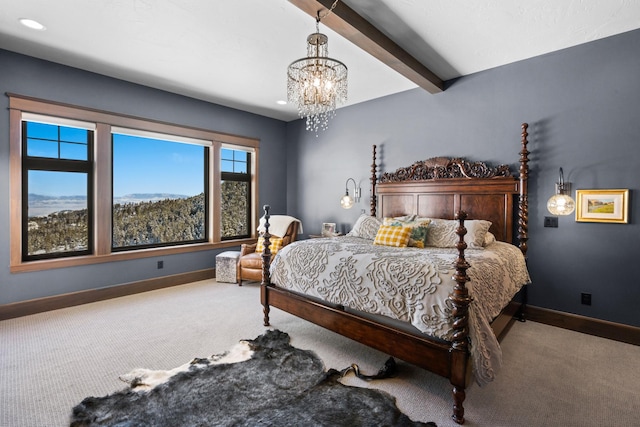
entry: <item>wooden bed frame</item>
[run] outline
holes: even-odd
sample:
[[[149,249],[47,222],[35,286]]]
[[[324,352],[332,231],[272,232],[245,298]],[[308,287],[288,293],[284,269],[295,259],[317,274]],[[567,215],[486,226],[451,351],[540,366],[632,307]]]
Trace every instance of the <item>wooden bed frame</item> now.
[[[422,334],[408,332],[344,310],[277,287],[271,283],[269,267],[271,256],[269,249],[268,206],[265,207],[267,219],[263,257],[263,277],[261,292],[265,326],[269,326],[269,311],[272,306],[449,379],[453,387],[453,420],[461,425],[464,421],[464,409],[465,389],[471,378],[470,355],[468,337],[468,309],[471,299],[466,284],[469,280],[466,271],[470,265],[465,261],[464,219],[485,219],[493,222],[490,230],[498,240],[512,243],[517,221],[517,243],[526,258],[528,234],[528,200],[527,189],[528,175],[527,124],[523,123],[522,130],[519,177],[513,177],[508,166],[488,167],[483,163],[470,163],[461,159],[437,158],[415,163],[411,166],[376,177],[376,149],[374,145],[371,184],[371,215],[375,216],[378,211],[384,217],[414,213],[424,217],[458,219],[460,223],[457,233],[459,237],[458,249],[459,255],[455,263],[456,272],[452,279],[457,283],[450,297],[453,306],[454,332],[452,341],[445,341]],[[492,328],[499,339],[510,327],[518,310],[523,313],[525,303],[512,301],[492,323]],[[517,198],[517,217],[513,215]]]

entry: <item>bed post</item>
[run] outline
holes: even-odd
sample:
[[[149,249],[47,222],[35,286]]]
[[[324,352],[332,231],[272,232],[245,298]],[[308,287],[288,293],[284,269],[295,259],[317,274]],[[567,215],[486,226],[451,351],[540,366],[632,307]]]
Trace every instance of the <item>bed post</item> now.
[[[371,179],[370,177],[371,185],[370,210],[370,215],[374,217],[376,216],[377,199],[376,192],[376,186],[377,178],[376,171],[377,173],[376,156],[376,145],[373,145],[373,161],[371,167]]]
[[[261,292],[261,298],[263,307],[264,321],[264,326],[269,326],[269,314],[270,310],[269,305],[267,287],[271,286],[270,281],[270,262],[271,258],[270,243],[269,223],[270,213],[269,215],[270,205],[264,205],[265,216],[265,225],[264,223],[265,231],[263,236],[264,238],[264,248],[262,254],[262,265],[263,269],[262,273]]]
[[[521,142],[522,148],[520,154],[520,190],[518,208],[518,235],[519,247],[525,257],[525,261],[527,260],[528,240],[528,179],[529,171],[528,164],[529,160],[528,156],[530,153],[527,148],[528,140],[528,124],[523,122],[522,127]],[[525,315],[525,311],[528,299],[528,288],[525,284],[522,294],[522,303],[519,310],[518,320],[522,322],[526,320]]]
[[[467,247],[464,237],[467,232],[463,222],[467,217],[466,212],[460,211],[455,214],[455,218],[459,223],[456,233],[459,237],[457,247],[459,255],[455,263],[455,274],[452,278],[457,282],[449,299],[452,303],[453,307],[452,313],[453,317],[453,335],[451,352],[451,376],[450,380],[453,387],[453,395],[454,401],[452,419],[459,424],[464,424],[464,412],[463,403],[466,396],[465,392],[467,363],[469,358],[468,327],[468,307],[472,299],[469,294],[466,284],[470,279],[466,271],[470,266],[466,260],[464,252]]]
[[[526,259],[527,255],[527,251],[528,247],[527,243],[528,239],[528,175],[529,171],[528,166],[529,159],[528,156],[530,153],[527,149],[528,140],[527,139],[528,135],[527,131],[528,127],[528,123],[523,123],[522,128],[521,141],[522,149],[520,153],[520,185],[518,221],[518,234],[519,246]]]

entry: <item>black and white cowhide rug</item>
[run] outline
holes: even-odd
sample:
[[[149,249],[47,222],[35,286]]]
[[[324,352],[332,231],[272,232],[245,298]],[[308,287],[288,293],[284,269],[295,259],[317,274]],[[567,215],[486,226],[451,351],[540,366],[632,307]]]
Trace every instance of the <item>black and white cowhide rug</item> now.
[[[337,381],[342,374],[335,370],[324,371],[323,362],[312,352],[291,347],[289,335],[280,331],[269,331],[253,340],[242,341],[229,352],[206,359],[196,359],[190,363],[170,371],[154,371],[138,369],[120,378],[130,384],[130,388],[104,397],[88,397],[73,409],[70,426],[116,426],[120,427],[151,426],[436,426],[432,423],[414,422],[398,409],[392,396],[377,390],[346,386]]]

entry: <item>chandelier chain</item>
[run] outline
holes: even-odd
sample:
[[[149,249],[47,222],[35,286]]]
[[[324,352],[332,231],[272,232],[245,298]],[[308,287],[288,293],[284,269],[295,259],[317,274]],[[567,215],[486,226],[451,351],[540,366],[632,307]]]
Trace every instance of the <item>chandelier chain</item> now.
[[[331,14],[337,5],[337,4],[339,1],[340,0],[335,0],[333,4],[332,5],[322,17],[320,11],[321,10],[318,10],[316,19],[316,23],[319,24],[321,20],[322,19],[326,18],[329,14]]]

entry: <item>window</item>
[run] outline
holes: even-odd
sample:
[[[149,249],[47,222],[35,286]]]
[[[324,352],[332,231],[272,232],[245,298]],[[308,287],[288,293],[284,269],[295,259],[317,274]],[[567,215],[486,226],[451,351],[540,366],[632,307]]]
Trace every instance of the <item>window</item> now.
[[[221,206],[222,210],[221,221],[221,239],[232,239],[250,236],[251,202],[251,177],[250,173],[251,157],[250,152],[222,147],[221,154]]]
[[[55,124],[55,119],[32,117],[22,122],[22,150],[25,154],[22,160],[23,179],[22,234],[22,260],[32,260],[89,254],[92,250],[92,236],[93,224],[90,206],[92,182],[93,132],[90,125],[84,128],[73,127]]]
[[[10,226],[10,272],[28,271],[213,249],[240,245],[243,239],[255,238],[257,187],[256,176],[259,140],[201,129],[181,126],[18,96],[10,95]]]
[[[207,241],[208,193],[205,189],[207,182],[208,147],[167,140],[159,136],[155,139],[120,133],[112,133],[113,176],[112,245],[113,250],[123,250],[135,248],[145,248]]]

